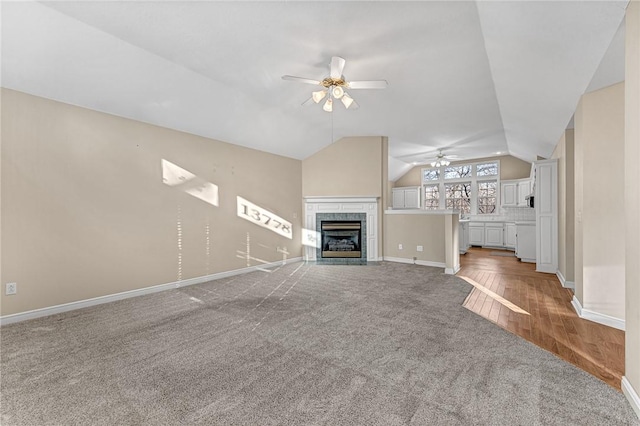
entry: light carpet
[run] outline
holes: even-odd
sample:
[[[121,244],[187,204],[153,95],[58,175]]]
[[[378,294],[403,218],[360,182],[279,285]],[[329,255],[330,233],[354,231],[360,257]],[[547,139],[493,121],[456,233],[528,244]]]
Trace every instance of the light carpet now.
[[[303,425],[310,424],[347,425],[445,424],[450,425],[636,425],[640,423],[621,393],[592,376],[474,314],[461,306],[472,287],[456,277],[445,275],[437,268],[384,262],[374,266],[339,266],[293,263],[269,272],[257,272],[6,326],[1,329],[1,425],[181,425],[192,424]]]

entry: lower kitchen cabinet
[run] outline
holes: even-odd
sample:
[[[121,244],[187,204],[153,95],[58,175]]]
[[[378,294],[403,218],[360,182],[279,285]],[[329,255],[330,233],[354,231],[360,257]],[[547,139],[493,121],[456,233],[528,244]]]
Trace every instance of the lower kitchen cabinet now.
[[[504,247],[504,223],[485,223],[485,231],[484,244],[485,246],[500,247]]]
[[[504,244],[506,248],[512,248],[512,249],[516,247],[516,227],[515,223],[505,223],[505,239],[504,237],[505,242]]]
[[[459,250],[460,254],[465,254],[469,247],[469,222],[459,222]]]
[[[483,246],[484,244],[485,228],[484,223],[480,222],[469,222],[469,245],[474,246]]]
[[[531,224],[517,224],[516,245],[516,256],[524,262],[536,263],[536,228],[535,223]]]

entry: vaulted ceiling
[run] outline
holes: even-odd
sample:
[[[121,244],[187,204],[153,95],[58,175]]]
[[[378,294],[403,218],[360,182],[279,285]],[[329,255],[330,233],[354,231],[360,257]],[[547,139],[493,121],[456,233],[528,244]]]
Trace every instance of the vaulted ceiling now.
[[[426,162],[439,148],[462,159],[493,156],[507,153],[528,161],[550,155],[583,93],[624,80],[622,23],[627,1],[596,1],[302,2],[117,2],[2,2],[2,86],[44,97],[299,159],[305,158],[343,136],[388,136],[392,180],[413,164]],[[361,108],[347,111],[337,103],[332,114],[322,111],[321,105],[301,106],[315,87],[280,79],[284,74],[320,79],[327,76],[332,55],[346,58],[344,73],[347,80],[387,79],[387,90],[351,90]]]

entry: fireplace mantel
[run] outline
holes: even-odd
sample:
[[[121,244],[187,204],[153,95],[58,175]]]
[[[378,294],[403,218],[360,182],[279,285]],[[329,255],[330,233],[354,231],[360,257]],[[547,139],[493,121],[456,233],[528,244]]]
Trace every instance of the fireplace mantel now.
[[[366,239],[367,255],[367,261],[376,261],[380,260],[378,257],[378,203],[379,197],[371,196],[311,196],[304,197],[305,203],[305,260],[310,261],[317,261],[317,255],[316,250],[319,243],[319,236],[316,223],[316,214],[321,213],[366,213],[366,238],[363,234],[363,243]]]

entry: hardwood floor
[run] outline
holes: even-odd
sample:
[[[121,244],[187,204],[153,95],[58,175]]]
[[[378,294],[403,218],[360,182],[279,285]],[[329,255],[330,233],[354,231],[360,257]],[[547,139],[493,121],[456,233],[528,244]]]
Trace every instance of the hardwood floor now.
[[[555,275],[535,272],[535,264],[523,263],[514,257],[491,255],[496,250],[473,248],[460,257],[461,269],[457,276],[466,280],[475,286],[464,303],[465,307],[506,329],[551,352],[593,375],[619,390],[624,369],[624,353],[625,337],[623,331],[579,318],[571,305],[573,294],[571,290],[563,288]]]

